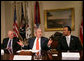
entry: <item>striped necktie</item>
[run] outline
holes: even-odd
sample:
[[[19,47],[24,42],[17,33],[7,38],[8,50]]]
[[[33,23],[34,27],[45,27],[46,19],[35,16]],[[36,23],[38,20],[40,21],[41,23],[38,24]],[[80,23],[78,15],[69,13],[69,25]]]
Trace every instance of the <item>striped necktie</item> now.
[[[11,48],[11,41],[10,39],[8,46],[8,48]]]
[[[8,50],[11,55],[13,52],[11,47],[12,45],[11,44],[12,40],[10,40],[8,46]]]

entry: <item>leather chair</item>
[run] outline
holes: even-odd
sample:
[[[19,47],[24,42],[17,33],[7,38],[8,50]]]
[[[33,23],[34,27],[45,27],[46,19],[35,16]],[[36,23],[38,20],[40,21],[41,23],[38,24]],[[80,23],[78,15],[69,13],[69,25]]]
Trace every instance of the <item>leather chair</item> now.
[[[53,41],[51,45],[51,49],[56,49],[58,44],[59,39],[61,38],[63,34],[59,32],[54,33],[56,34],[51,35],[51,37],[50,37]]]

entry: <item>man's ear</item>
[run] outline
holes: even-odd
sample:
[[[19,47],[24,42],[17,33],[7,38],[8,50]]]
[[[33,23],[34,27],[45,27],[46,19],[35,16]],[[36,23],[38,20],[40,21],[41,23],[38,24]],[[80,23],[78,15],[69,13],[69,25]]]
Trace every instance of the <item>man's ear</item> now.
[[[34,32],[34,36],[36,36],[36,32]]]
[[[69,31],[68,31],[69,33],[71,32]]]

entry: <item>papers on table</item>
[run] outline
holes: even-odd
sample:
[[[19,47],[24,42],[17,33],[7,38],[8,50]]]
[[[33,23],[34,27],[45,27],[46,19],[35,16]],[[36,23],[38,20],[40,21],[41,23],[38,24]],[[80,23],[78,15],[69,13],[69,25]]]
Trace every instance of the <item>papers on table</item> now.
[[[4,55],[4,51],[5,50],[1,49],[1,55]]]
[[[52,56],[58,56],[58,54],[52,54]]]
[[[39,50],[32,50],[30,51],[34,53],[39,52]]]
[[[62,60],[79,60],[80,56],[80,54],[76,52],[62,52]]]
[[[14,60],[31,60],[32,58],[32,56],[26,55],[14,55],[13,61]]]
[[[22,51],[26,51],[24,52],[29,51],[30,51],[34,53],[39,52],[39,50],[20,50],[16,52],[19,53]]]

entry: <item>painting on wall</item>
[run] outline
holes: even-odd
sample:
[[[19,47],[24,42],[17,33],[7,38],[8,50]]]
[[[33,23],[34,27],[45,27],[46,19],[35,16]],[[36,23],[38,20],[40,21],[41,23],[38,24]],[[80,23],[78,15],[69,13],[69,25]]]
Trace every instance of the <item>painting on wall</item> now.
[[[66,26],[70,26],[73,31],[74,29],[74,25],[75,27],[74,23],[75,19],[74,18],[74,8],[68,8],[64,9],[60,9],[48,10],[44,10],[45,20],[45,29],[46,31],[50,31],[63,30],[63,27]]]

